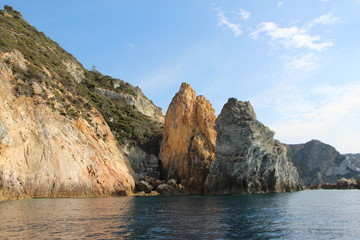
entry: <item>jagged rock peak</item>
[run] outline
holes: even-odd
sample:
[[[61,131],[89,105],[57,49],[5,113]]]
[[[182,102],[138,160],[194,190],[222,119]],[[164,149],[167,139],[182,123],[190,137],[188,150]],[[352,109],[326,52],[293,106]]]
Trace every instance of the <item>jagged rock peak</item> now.
[[[230,98],[223,108],[221,113],[217,118],[215,128],[217,132],[216,148],[215,151],[216,157],[206,181],[206,193],[213,194],[249,193],[266,192],[281,192],[286,191],[299,190],[298,175],[296,168],[289,162],[286,156],[286,147],[278,141],[273,139],[274,132],[260,122],[256,120],[256,116],[250,103],[238,101],[234,98]]]
[[[239,101],[235,98],[229,98],[228,102],[224,105],[223,112],[224,118],[224,120],[228,121],[232,121],[235,118],[244,121],[249,121],[256,120],[256,115],[253,108],[250,103],[249,101]]]
[[[162,143],[160,149],[160,157],[162,164],[162,176],[167,179],[175,179],[183,185],[192,193],[203,193],[204,182],[214,158],[214,154],[216,137],[216,132],[214,128],[216,118],[214,109],[211,104],[205,97],[196,95],[196,93],[189,84],[183,83],[180,88],[178,93],[173,98],[165,117],[165,126]]]

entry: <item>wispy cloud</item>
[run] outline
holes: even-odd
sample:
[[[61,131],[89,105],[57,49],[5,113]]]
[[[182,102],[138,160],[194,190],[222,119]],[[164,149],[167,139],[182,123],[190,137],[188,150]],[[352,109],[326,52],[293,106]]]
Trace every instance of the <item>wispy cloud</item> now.
[[[239,36],[242,34],[242,30],[240,28],[240,24],[237,24],[230,21],[228,17],[226,17],[224,12],[219,8],[214,9],[217,11],[217,26],[223,27],[222,26],[229,28],[234,34],[234,36]]]
[[[332,13],[331,13],[320,16],[312,21],[308,22],[305,26],[305,28],[309,29],[315,26],[316,25],[320,24],[321,25],[330,25],[335,24],[340,22],[340,18],[338,17],[333,16]]]
[[[256,31],[252,32],[250,35],[252,38],[257,39],[263,34],[270,38],[268,43],[273,46],[280,45],[287,49],[304,48],[314,50],[321,51],[333,45],[333,43],[329,41],[321,42],[319,35],[311,36],[306,28],[300,28],[296,26],[285,28],[279,27],[277,23],[271,22],[264,22],[259,24]]]
[[[217,26],[222,27],[226,29],[230,29],[236,37],[240,36],[242,33],[241,25],[239,22],[239,18],[243,21],[248,21],[250,18],[251,13],[241,8],[235,11],[225,12],[221,7],[217,7],[212,9],[216,11],[217,21]]]
[[[239,14],[243,20],[248,20],[250,17],[250,12],[246,11],[242,9],[240,9],[239,12]]]
[[[277,3],[277,7],[280,7],[285,3],[281,1]]]
[[[308,53],[299,55],[294,56],[290,55],[285,55],[281,57],[284,60],[285,68],[288,69],[307,70],[310,70],[314,69],[317,65],[317,60],[316,56],[312,53]]]
[[[270,125],[270,128],[274,130],[277,134],[277,138],[286,143],[296,143],[308,141],[314,138],[331,144],[344,153],[358,148],[358,142],[360,142],[360,135],[353,134],[360,131],[360,125],[356,123],[360,122],[360,83],[354,82],[343,86],[326,84],[312,84],[311,88],[302,85],[306,83],[287,83],[283,82],[254,100],[254,101],[259,108],[266,108],[278,115],[278,120]]]

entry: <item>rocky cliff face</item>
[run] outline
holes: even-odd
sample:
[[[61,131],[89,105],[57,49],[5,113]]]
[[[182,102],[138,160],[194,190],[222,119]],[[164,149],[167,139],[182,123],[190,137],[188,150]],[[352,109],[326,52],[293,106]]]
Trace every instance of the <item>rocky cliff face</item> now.
[[[225,194],[248,193],[271,192],[279,192],[299,190],[300,186],[298,182],[298,174],[295,167],[288,160],[286,154],[286,147],[278,141],[273,139],[274,132],[256,120],[256,116],[250,103],[238,101],[234,98],[230,98],[223,108],[221,113],[216,120],[216,126],[217,136],[215,153],[216,157],[209,174],[206,179],[207,194]]]
[[[341,177],[352,178],[358,178],[360,173],[360,162],[356,154],[350,154],[342,155],[333,147],[318,140],[313,140],[303,144],[297,144],[287,145],[289,158],[298,169],[302,185],[331,183],[335,184]]]
[[[128,105],[134,108],[145,115],[149,117],[153,120],[164,124],[164,115],[161,108],[154,105],[143,93],[140,88],[136,87],[133,88],[134,94],[131,94],[120,92],[113,91],[121,86],[120,83],[123,84],[125,83],[120,80],[114,81],[112,86],[114,90],[110,90],[101,88],[96,88],[95,90],[111,100],[122,100]]]
[[[160,150],[160,157],[162,164],[162,174],[164,178],[169,179],[174,178],[188,189],[192,193],[202,193],[205,179],[208,173],[210,165],[213,162],[216,137],[216,133],[214,129],[215,119],[215,113],[210,102],[202,96],[196,96],[196,94],[189,84],[183,83],[179,91],[173,99],[165,117],[165,128]]]
[[[19,12],[7,6],[4,10],[0,10],[0,61],[1,65],[0,126],[0,199],[9,199],[31,197],[130,195],[134,188],[134,182],[138,176],[151,175],[159,175],[159,169],[154,167],[155,161],[154,157],[158,154],[163,126],[163,116],[161,110],[155,106],[142,94],[141,90],[121,80],[104,75],[95,70],[91,71],[87,70],[71,55],[54,42],[25,21]],[[121,96],[120,98],[108,97],[109,93]],[[130,164],[129,159],[138,172],[134,173]]]
[[[101,196],[108,195],[131,195],[134,188],[134,174],[122,151],[118,148],[118,144],[105,121],[96,109],[92,108],[87,115],[88,121],[81,117],[73,119],[64,116],[47,105],[40,96],[44,91],[53,96],[56,90],[47,88],[46,85],[34,84],[30,90],[34,91],[34,97],[20,96],[14,96],[14,87],[19,80],[12,70],[13,67],[26,68],[26,62],[19,52],[9,53],[0,54],[0,83],[1,87],[0,96],[0,200],[33,197]]]
[[[125,155],[129,160],[132,168],[133,169],[138,180],[145,180],[145,179],[150,177],[151,178],[160,179],[160,161],[157,155],[149,153],[147,153],[138,147],[137,146],[129,145],[124,145],[123,148]]]

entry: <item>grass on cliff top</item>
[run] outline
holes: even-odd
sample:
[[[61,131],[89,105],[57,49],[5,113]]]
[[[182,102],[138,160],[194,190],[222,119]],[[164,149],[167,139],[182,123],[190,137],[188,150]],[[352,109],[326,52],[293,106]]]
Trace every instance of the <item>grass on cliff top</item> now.
[[[148,153],[158,153],[161,136],[164,125],[154,121],[127,104],[121,100],[112,100],[95,91],[95,88],[102,88],[121,93],[136,95],[135,87],[123,81],[102,74],[95,70],[93,71],[86,70],[74,57],[49,38],[43,33],[38,31],[23,19],[22,14],[9,6],[5,6],[4,10],[0,10],[0,51],[5,52],[20,51],[24,57],[29,62],[27,65],[28,69],[24,70],[12,64],[12,70],[20,81],[14,82],[15,86],[14,91],[16,96],[24,95],[33,97],[35,93],[32,86],[33,82],[44,84],[56,94],[53,98],[48,98],[45,93],[41,95],[48,105],[53,107],[56,102],[61,103],[64,107],[59,113],[70,118],[77,118],[81,116],[88,120],[90,106],[94,107],[100,111],[120,144],[129,143],[134,144],[139,146]],[[85,77],[79,85],[63,63],[64,61],[78,64],[79,70],[84,72]],[[44,67],[50,72],[51,78],[44,71]],[[116,81],[117,87],[113,88]]]

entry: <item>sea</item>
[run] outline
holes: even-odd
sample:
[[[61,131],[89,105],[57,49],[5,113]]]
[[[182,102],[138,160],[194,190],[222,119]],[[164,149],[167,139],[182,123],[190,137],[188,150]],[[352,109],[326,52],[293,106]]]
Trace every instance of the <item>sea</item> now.
[[[32,199],[10,201],[0,203],[0,239],[282,239],[301,240],[312,239],[316,240],[327,239],[360,239],[360,190],[308,190],[299,192],[285,193],[218,196],[134,197],[77,198]]]

